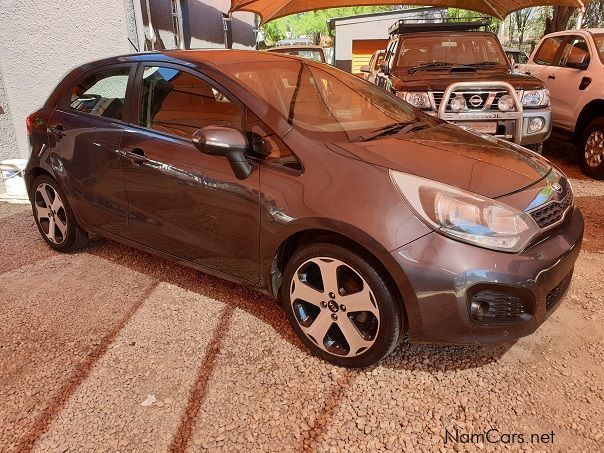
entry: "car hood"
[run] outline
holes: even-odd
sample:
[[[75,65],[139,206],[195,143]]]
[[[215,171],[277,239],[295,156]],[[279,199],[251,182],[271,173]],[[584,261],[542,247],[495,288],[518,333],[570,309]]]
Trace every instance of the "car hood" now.
[[[454,82],[473,82],[477,81],[492,82],[506,82],[510,84],[517,90],[529,90],[540,89],[544,87],[543,83],[539,80],[533,77],[527,75],[514,73],[506,70],[451,71],[418,71],[412,74],[408,74],[407,70],[394,70],[392,83],[393,87],[396,91],[445,91],[448,86]]]
[[[547,160],[521,147],[489,137],[482,137],[449,124],[442,124],[435,127],[400,136],[395,135],[366,142],[332,143],[327,145],[331,150],[348,157],[406,173],[440,182],[492,198],[500,197],[523,189],[539,181],[551,171],[551,165]]]

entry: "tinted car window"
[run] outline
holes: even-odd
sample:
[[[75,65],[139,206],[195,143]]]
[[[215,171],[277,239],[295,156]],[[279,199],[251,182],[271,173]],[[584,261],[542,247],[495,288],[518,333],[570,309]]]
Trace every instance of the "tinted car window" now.
[[[554,60],[563,40],[563,37],[551,37],[544,40],[534,57],[534,63],[541,65],[551,65],[555,64]]]
[[[573,37],[566,45],[561,58],[560,66],[570,66],[582,64],[588,65],[590,61],[590,55],[587,43],[582,37]]]
[[[440,35],[432,36],[411,37],[403,38],[397,62],[397,67],[411,67],[425,64],[436,63],[464,64],[468,65],[487,62],[507,67],[508,63],[499,45],[495,36],[476,35],[469,33],[463,36],[445,37]]]
[[[244,64],[230,64],[222,66],[223,71],[236,79],[246,88],[261,98],[278,111],[294,126],[315,139],[334,141],[351,141],[357,139],[367,133],[394,123],[422,121],[430,123],[439,121],[421,113],[405,102],[386,93],[381,89],[350,74],[325,66],[319,68],[293,61],[285,62],[260,62],[254,65]]]
[[[70,108],[76,111],[107,118],[111,118],[121,120],[122,118],[130,69],[128,68],[101,71],[85,78],[71,87]]]
[[[148,67],[144,70],[141,93],[140,125],[153,129],[190,139],[195,131],[206,126],[213,125],[231,127],[241,129],[243,120],[243,113],[241,109],[206,81],[187,72],[176,69],[163,67]]]

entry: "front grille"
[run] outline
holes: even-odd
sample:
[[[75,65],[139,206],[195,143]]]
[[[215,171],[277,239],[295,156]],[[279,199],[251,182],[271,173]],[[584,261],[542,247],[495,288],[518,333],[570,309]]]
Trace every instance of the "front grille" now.
[[[546,297],[546,309],[549,310],[557,304],[557,303],[565,293],[569,286],[571,282],[573,272],[571,271],[562,281],[551,290],[548,293]]]
[[[521,320],[526,313],[526,308],[521,298],[517,295],[495,290],[482,290],[473,295],[471,299],[471,311],[475,320],[484,323],[502,322],[517,321]]]
[[[468,107],[468,110],[473,111],[485,110],[489,111],[499,111],[497,103],[501,97],[508,93],[506,91],[461,91],[457,92],[454,92],[451,99],[460,93],[464,98]],[[436,109],[438,110],[442,101],[444,96],[444,92],[432,92]],[[482,103],[478,107],[473,107],[470,102],[471,97],[478,95],[482,99]],[[446,111],[451,111],[448,107]]]
[[[573,199],[573,195],[571,191],[568,191],[568,194],[560,201],[552,201],[541,207],[530,212],[532,217],[540,228],[546,228],[562,220],[568,208],[572,205]]]

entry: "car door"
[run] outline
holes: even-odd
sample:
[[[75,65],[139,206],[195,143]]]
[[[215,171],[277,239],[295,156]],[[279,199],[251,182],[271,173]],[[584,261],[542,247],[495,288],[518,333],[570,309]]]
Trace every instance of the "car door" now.
[[[126,123],[129,105],[126,101],[131,91],[136,64],[118,64],[95,69],[80,76],[62,96],[48,123],[50,155],[51,163],[58,173],[66,175],[71,204],[80,221],[92,226],[120,236],[127,236],[128,232],[127,210],[128,206],[122,175],[120,157],[117,152]]]
[[[253,282],[258,282],[258,260],[260,227],[259,194],[259,178],[257,165],[253,164],[252,174],[243,181],[236,178],[227,160],[222,157],[203,154],[192,144],[191,137],[195,131],[206,126],[225,126],[243,130],[245,122],[245,109],[214,82],[197,72],[177,65],[146,63],[139,67],[132,110],[135,114],[132,126],[125,131],[122,142],[124,180],[129,202],[129,224],[132,239],[146,246],[198,265]]]
[[[590,64],[592,57],[587,41],[583,36],[577,35],[569,36],[564,46],[559,63],[559,67],[555,75],[555,79],[551,81],[551,90],[556,92],[555,105],[552,102],[552,112],[557,125],[569,131],[574,129],[576,117],[575,118],[577,104],[584,91],[591,83],[592,79],[590,69]]]

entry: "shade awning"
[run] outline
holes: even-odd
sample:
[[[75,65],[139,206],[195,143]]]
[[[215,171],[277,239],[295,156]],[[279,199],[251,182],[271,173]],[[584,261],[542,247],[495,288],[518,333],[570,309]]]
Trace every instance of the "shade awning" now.
[[[389,5],[397,5],[408,4],[399,0],[362,0],[358,1],[350,0],[232,0],[230,12],[247,11],[259,14],[262,23],[293,14],[315,10],[342,7]],[[591,0],[462,0],[414,0],[408,5],[421,6],[448,7],[459,8],[482,13],[503,19],[511,13],[515,11],[529,7],[544,6],[558,6],[583,7]]]

